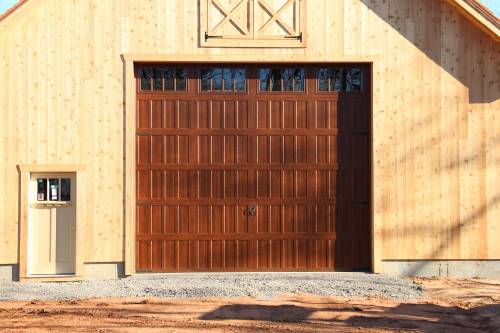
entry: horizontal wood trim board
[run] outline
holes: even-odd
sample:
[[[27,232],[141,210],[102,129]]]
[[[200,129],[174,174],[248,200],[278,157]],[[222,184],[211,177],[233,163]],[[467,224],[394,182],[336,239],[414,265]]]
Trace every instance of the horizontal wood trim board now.
[[[140,241],[159,240],[170,241],[179,240],[202,241],[245,241],[249,240],[254,241],[279,240],[308,240],[312,241],[319,240],[337,240],[337,233],[303,233],[305,234],[297,233],[290,234],[286,233],[268,233],[264,234],[256,233],[216,234],[211,234],[193,233],[191,234],[137,234],[137,240]],[[363,234],[350,234],[347,236],[342,234],[342,240],[362,239]]]
[[[322,164],[313,165],[304,163],[302,164],[299,163],[291,165],[287,164],[262,164],[242,166],[235,164],[212,164],[208,165],[204,164],[182,164],[165,164],[161,165],[149,164],[137,165],[137,171],[158,171],[162,170],[169,171],[329,171],[335,171],[339,170],[338,165],[320,165]]]
[[[180,205],[194,205],[192,206],[201,205],[205,206],[226,205],[232,205],[245,206],[257,203],[259,206],[274,205],[295,205],[299,204],[304,205],[327,205],[335,207],[335,198],[319,198],[309,199],[305,198],[289,199],[288,198],[282,199],[276,199],[264,197],[260,197],[256,198],[223,198],[225,199],[213,198],[208,199],[202,198],[168,198],[164,199],[150,198],[147,199],[137,198],[137,206],[158,205],[167,205],[171,206]],[[356,202],[360,204],[365,204],[368,202]]]
[[[223,129],[204,129],[180,128],[171,129],[165,128],[155,128],[149,129],[139,128],[136,133],[138,136],[157,135],[194,135],[198,136],[205,135],[218,135],[222,136],[235,135],[247,135],[245,136],[254,135],[289,135],[287,136],[298,135],[314,138],[320,135],[338,135],[339,131],[336,129],[315,128],[314,135],[311,135],[310,129],[302,129],[290,128],[274,129],[252,128],[244,128],[244,132],[240,129],[227,128]]]

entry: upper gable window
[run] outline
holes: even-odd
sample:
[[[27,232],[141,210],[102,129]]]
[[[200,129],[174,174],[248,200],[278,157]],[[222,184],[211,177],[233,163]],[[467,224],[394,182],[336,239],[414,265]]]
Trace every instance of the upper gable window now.
[[[206,47],[306,47],[306,0],[200,0],[200,45]]]

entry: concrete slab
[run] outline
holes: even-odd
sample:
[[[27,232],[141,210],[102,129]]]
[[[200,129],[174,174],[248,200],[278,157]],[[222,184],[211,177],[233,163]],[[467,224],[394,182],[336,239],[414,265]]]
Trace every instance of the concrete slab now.
[[[494,279],[500,279],[500,260],[388,260],[383,262],[383,272],[389,275],[401,277],[401,276],[442,277],[467,278],[477,278],[475,277]]]

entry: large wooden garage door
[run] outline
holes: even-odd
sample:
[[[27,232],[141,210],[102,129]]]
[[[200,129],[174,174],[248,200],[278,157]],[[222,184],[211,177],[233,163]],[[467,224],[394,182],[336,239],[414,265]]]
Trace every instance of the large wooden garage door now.
[[[236,271],[361,270],[370,269],[371,258],[370,197],[370,67],[360,65],[290,66],[193,66],[189,65],[161,66],[136,67],[137,91],[137,144],[136,271],[168,272],[183,271]]]

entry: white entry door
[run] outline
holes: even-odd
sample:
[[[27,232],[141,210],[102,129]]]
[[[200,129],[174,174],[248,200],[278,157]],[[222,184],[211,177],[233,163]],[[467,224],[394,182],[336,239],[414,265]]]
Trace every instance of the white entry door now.
[[[30,203],[29,208],[30,212],[28,234],[28,275],[62,275],[75,273],[75,251],[76,229],[76,173],[31,173],[29,196]]]

